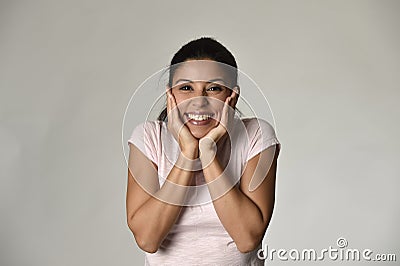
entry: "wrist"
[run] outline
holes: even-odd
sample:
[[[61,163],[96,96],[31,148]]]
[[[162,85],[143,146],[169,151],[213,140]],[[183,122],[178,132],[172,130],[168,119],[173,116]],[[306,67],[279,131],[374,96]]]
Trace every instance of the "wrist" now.
[[[216,150],[216,145],[215,141],[211,138],[210,137],[206,137],[201,139],[200,138],[199,145],[199,149],[202,154],[207,153],[214,152],[215,148]]]
[[[182,152],[181,152],[175,164],[179,169],[191,172],[193,172],[195,168],[196,162],[197,161],[199,160],[198,157],[194,156],[187,156]]]
[[[203,169],[207,167],[214,159],[216,155],[217,149],[216,142],[215,144],[214,140],[207,138],[204,139],[203,138],[199,144],[199,158],[202,163]]]
[[[181,150],[181,154],[187,159],[191,159],[191,160],[195,159],[199,157],[199,150],[198,146],[193,146],[195,147],[190,147],[182,149]]]

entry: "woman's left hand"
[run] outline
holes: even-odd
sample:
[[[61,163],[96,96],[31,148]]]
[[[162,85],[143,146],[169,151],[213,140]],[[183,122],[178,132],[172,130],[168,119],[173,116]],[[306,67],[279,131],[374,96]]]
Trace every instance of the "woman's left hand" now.
[[[233,89],[230,96],[226,98],[223,108],[220,120],[217,126],[210,130],[204,137],[199,140],[199,149],[200,153],[207,153],[214,150],[214,145],[227,133],[227,129],[234,116],[235,107],[238,97],[238,93]]]

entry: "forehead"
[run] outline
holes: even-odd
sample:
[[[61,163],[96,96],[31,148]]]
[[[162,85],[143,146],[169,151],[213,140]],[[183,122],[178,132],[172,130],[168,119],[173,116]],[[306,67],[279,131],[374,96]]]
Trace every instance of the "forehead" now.
[[[189,61],[186,61],[178,65],[173,76],[172,82],[174,86],[180,80],[203,81],[207,81],[214,80],[218,79],[217,83],[222,83],[229,84],[229,74],[232,68],[231,66],[221,63],[215,61],[207,60],[193,60]]]

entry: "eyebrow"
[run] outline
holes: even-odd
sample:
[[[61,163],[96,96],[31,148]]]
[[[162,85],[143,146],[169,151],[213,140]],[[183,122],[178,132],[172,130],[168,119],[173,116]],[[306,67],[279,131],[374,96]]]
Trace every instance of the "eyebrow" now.
[[[225,81],[221,78],[215,78],[217,79],[212,79],[206,82],[211,83],[215,83],[217,81],[222,81],[224,85],[225,83]],[[193,83],[194,81],[187,79],[179,79],[175,82],[175,86],[178,83],[183,81],[184,82]]]

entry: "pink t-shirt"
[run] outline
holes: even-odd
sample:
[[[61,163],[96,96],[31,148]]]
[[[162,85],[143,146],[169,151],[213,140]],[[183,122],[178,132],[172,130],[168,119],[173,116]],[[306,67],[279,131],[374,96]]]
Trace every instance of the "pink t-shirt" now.
[[[261,248],[261,243],[253,252],[242,253],[238,250],[235,243],[223,226],[215,210],[202,172],[198,171],[194,175],[196,186],[190,187],[188,200],[184,205],[176,222],[162,243],[157,252],[153,253],[145,253],[145,265],[264,265],[264,260],[260,260],[257,255],[257,251]],[[276,144],[279,149],[281,145],[276,136],[273,127],[265,120],[253,118],[242,119],[235,117],[232,129],[229,133],[229,138],[224,138],[222,142],[218,142],[218,151],[217,156],[222,166],[236,182],[237,187],[240,183],[240,177],[248,160],[267,148]],[[180,151],[178,143],[168,131],[166,121],[148,121],[136,126],[128,142],[133,144],[158,166],[160,188],[177,160]],[[195,169],[201,169],[201,164],[198,159]]]

